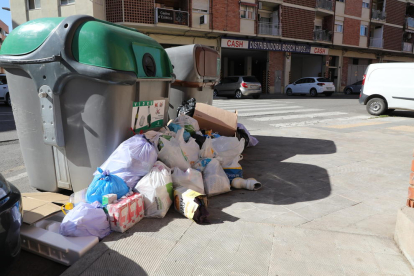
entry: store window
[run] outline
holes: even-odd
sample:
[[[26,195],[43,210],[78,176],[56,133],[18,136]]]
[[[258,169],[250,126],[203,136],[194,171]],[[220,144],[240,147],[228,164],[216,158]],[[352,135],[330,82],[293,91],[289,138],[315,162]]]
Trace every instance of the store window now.
[[[337,21],[335,23],[335,32],[342,33],[343,31],[343,22]]]
[[[345,2],[345,0],[335,0],[338,2]]]
[[[368,27],[364,25],[361,25],[360,30],[360,36],[367,36],[368,32]]]
[[[30,11],[31,10],[36,9],[40,9],[41,7],[41,1],[39,0],[27,0],[27,5]]]
[[[363,0],[362,7],[365,8],[369,8],[370,4],[369,0]]]
[[[244,5],[240,5],[240,18],[247,19],[255,20],[255,8],[251,6]]]

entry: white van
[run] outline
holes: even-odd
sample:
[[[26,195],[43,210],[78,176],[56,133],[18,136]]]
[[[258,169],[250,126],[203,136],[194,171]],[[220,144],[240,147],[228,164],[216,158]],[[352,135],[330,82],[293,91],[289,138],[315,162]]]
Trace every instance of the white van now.
[[[359,100],[360,104],[363,104],[367,106],[367,111],[372,115],[381,115],[396,109],[414,110],[414,80],[412,79],[414,75],[414,63],[381,63],[369,65],[363,77],[362,87]]]

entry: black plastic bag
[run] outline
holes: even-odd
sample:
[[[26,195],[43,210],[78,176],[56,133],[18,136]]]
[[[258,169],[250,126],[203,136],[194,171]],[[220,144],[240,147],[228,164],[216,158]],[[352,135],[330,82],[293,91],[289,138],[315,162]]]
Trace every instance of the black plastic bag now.
[[[243,138],[245,139],[245,143],[244,148],[247,148],[248,145],[250,140],[249,137],[249,136],[245,131],[244,129],[238,128],[237,127],[236,136],[240,141],[242,137]]]
[[[196,103],[196,99],[194,98],[192,98],[187,101],[183,101],[181,105],[177,108],[177,117],[180,114],[189,115],[187,116],[193,117],[193,116],[195,109]]]

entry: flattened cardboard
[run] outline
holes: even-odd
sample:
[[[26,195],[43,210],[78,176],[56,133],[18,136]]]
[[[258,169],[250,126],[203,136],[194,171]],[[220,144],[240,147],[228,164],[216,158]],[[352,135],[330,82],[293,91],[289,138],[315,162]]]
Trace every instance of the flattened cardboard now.
[[[67,196],[60,194],[48,192],[42,193],[22,193],[23,217],[23,222],[24,222],[30,225],[38,221],[56,213],[60,211],[61,209],[60,205],[69,202],[69,196]]]
[[[211,130],[218,133],[223,136],[234,136],[237,129],[237,113],[233,113],[207,104],[200,103],[196,103],[195,111],[193,117],[193,118],[197,120],[201,129]]]

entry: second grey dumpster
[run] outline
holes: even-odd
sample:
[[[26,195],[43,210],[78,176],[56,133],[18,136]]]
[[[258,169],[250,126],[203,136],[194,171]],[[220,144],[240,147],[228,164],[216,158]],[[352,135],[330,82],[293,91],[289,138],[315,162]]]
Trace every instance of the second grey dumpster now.
[[[170,102],[169,115],[171,119],[177,118],[177,107],[183,103],[182,102],[191,98],[195,98],[197,102],[208,104],[212,105],[214,84],[218,82],[220,75],[220,53],[207,46],[196,44],[192,45],[180,46],[165,49],[168,55],[174,68],[173,70],[176,77],[176,81],[172,85],[169,98]]]
[[[133,113],[138,105],[151,106],[155,100],[160,100],[164,117],[153,125],[150,121],[146,128],[161,126],[167,122],[169,88],[173,76],[170,60],[162,47],[154,40],[132,29],[98,20],[88,16],[72,16],[65,18],[43,18],[30,21],[17,27],[5,40],[0,51],[0,65],[6,69],[16,126],[22,152],[30,183],[35,188],[46,191],[55,191],[61,188],[77,191],[86,187],[90,184],[97,166],[101,165],[121,142],[133,135],[131,128],[136,129],[136,118],[137,114]]]

